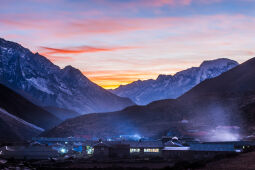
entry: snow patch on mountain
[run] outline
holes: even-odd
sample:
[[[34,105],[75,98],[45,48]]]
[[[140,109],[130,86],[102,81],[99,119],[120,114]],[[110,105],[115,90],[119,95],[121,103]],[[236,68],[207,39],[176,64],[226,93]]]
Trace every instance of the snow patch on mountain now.
[[[32,77],[32,78],[26,80],[29,82],[35,87],[39,90],[49,94],[54,94],[53,92],[49,90],[47,86],[47,82],[45,82],[45,79],[40,78],[36,78]]]

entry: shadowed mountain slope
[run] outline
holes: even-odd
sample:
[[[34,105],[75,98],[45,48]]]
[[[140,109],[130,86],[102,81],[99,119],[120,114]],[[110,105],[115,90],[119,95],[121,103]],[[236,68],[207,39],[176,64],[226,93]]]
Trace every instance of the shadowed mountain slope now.
[[[29,101],[10,89],[0,84],[0,108],[4,109],[5,110],[9,113],[25,121],[38,126],[44,129],[48,129],[53,127],[59,123],[62,122],[57,117],[34,104]]]
[[[5,143],[12,142],[17,143],[15,142],[20,142],[28,140],[31,140],[31,138],[37,136],[44,131],[40,128],[21,119],[17,117],[12,115],[6,111],[0,108],[0,143]]]

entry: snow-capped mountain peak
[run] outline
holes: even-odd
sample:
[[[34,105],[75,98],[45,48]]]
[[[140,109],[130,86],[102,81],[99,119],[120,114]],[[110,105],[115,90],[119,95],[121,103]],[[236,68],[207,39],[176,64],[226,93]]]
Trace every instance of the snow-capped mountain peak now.
[[[159,75],[156,80],[152,80],[138,81],[118,88],[110,91],[113,93],[122,97],[128,97],[138,104],[143,105],[147,104],[153,101],[164,99],[173,99],[177,98],[201,82],[207,79],[214,78],[238,65],[236,61],[224,58],[219,59],[206,61],[205,61],[198,67],[193,67],[183,71],[181,71],[172,76],[173,75]]]

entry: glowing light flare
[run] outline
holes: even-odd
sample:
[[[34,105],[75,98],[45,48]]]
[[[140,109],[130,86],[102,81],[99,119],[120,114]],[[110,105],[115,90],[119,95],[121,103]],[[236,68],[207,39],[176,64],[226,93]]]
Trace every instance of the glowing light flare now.
[[[209,139],[211,141],[219,141],[217,142],[224,141],[238,141],[240,140],[240,136],[236,128],[236,127],[231,128],[227,128],[221,127],[222,128],[217,127],[217,128],[213,130],[212,129],[210,133],[211,135]]]
[[[63,148],[59,151],[61,151],[61,153],[65,153],[67,151]]]

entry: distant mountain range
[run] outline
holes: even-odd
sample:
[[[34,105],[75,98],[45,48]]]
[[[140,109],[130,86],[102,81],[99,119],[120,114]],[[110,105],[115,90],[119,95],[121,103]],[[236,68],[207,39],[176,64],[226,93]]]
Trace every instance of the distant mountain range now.
[[[74,68],[71,66],[67,66],[62,69],[52,63],[45,57],[37,53],[33,53],[27,49],[16,43],[0,39],[0,83],[12,89],[27,99],[55,114],[56,108],[63,110],[55,115],[59,117],[62,115],[68,116],[66,118],[77,116],[77,115],[95,112],[107,112],[120,110],[128,106],[135,105],[130,99],[117,96],[100,87],[92,82],[82,74],[79,70]],[[75,114],[69,116],[68,114]],[[62,112],[65,109],[65,113]]]
[[[204,80],[216,77],[225,72],[237,66],[238,64],[237,62],[232,60],[226,59],[215,59],[217,60],[205,61],[198,67],[193,67],[189,69],[179,72],[174,75],[159,75],[156,80],[151,80],[153,79],[143,81],[139,80],[127,85],[123,85],[113,90],[109,91],[121,97],[127,97],[134,101],[137,105],[145,105],[157,100],[168,99],[175,99],[177,98]]]
[[[152,137],[164,135],[167,133],[173,134],[177,133],[184,135],[197,136],[208,133],[207,136],[217,135],[219,133],[220,139],[231,136],[230,130],[234,129],[239,131],[240,135],[245,135],[253,132],[255,119],[255,65],[255,58],[254,58],[226,72],[215,78],[209,79],[204,81],[177,99],[172,99],[157,101],[145,106],[132,106],[120,111],[103,114],[92,114],[80,116],[76,118],[70,119],[62,123],[58,126],[50,130],[43,133],[43,136],[65,136],[88,135],[95,137],[108,137],[126,134],[139,134],[142,136]],[[217,128],[225,130],[225,133],[218,132]]]

